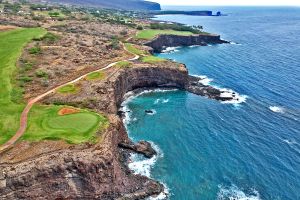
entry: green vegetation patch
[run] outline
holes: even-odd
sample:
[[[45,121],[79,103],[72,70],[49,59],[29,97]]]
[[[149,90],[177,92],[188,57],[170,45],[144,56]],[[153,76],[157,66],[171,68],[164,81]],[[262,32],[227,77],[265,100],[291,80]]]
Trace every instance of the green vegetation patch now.
[[[130,52],[137,55],[143,55],[148,54],[148,52],[141,50],[135,47],[133,44],[129,43],[126,43],[124,44],[126,49]]]
[[[117,63],[116,66],[116,67],[121,68],[128,68],[133,64],[131,62],[125,61],[121,61]]]
[[[42,106],[38,105],[34,106],[29,115],[30,116],[28,126],[26,133],[22,136],[22,140],[34,141],[47,140],[64,140],[70,143],[77,144],[85,142],[90,142],[94,143],[98,140],[96,135],[97,131],[103,131],[108,127],[109,123],[107,118],[103,116],[96,113],[85,110],[81,110],[77,113],[70,114],[64,115],[59,115],[59,110],[65,107],[63,106]]]
[[[86,78],[88,80],[103,80],[106,76],[104,72],[98,71],[99,72],[94,72],[87,75]]]
[[[143,62],[147,63],[154,64],[158,62],[163,62],[167,60],[154,56],[144,56],[146,57],[142,57],[140,60]]]
[[[41,48],[38,46],[34,46],[36,47],[33,47],[28,50],[30,54],[40,54],[41,52]]]
[[[43,36],[38,38],[34,38],[33,40],[38,41],[44,41],[48,43],[52,43],[60,39],[61,38],[57,35],[50,32],[48,32]]]
[[[74,84],[68,84],[66,85],[61,87],[56,91],[62,94],[73,94],[78,92],[79,90],[78,86],[77,86]]]
[[[183,31],[167,30],[162,30],[146,29],[148,30],[143,30],[139,32],[138,33],[136,37],[139,39],[152,39],[158,35],[166,34],[169,35],[181,35],[186,36],[193,35],[193,33],[188,31]]]
[[[30,41],[35,37],[39,37],[46,33],[44,29],[38,28],[31,29],[16,29],[10,31],[0,32],[0,144],[4,143],[8,140],[15,134],[19,127],[20,116],[22,111],[25,106],[23,102],[22,104],[23,89],[16,85],[17,81],[17,72],[16,63],[18,59],[22,52],[23,47]],[[22,77],[21,79],[24,81],[30,81],[30,77]]]

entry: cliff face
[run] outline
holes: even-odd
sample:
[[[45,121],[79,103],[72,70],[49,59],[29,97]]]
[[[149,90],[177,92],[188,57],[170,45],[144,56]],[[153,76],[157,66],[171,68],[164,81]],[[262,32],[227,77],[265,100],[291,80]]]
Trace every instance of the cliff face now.
[[[129,139],[122,121],[118,115],[118,109],[124,99],[124,95],[129,91],[140,88],[159,87],[175,87],[181,89],[186,89],[197,94],[216,99],[220,96],[220,91],[211,87],[202,85],[197,78],[189,76],[186,67],[177,63],[167,62],[164,66],[146,65],[145,64],[123,69],[113,69],[107,72],[107,79],[98,81],[90,81],[84,80],[80,81],[81,93],[69,95],[54,94],[45,99],[44,103],[60,102],[66,104],[80,106],[105,113],[109,117],[110,125],[107,131],[101,134],[101,141],[96,144],[66,145],[61,148],[57,148],[59,142],[52,141],[50,145],[43,143],[25,145],[19,142],[19,146],[8,151],[1,155],[0,166],[0,199],[118,199],[142,199],[146,197],[159,194],[163,191],[163,186],[159,183],[144,176],[132,174],[127,166],[129,150],[150,157],[156,153],[144,142],[134,145]]]
[[[48,147],[52,150],[48,150],[45,145],[18,147],[10,150],[1,156],[0,165],[0,199],[118,199],[142,199],[149,196],[161,193],[163,189],[162,185],[155,181],[143,176],[133,174],[127,167],[128,149],[141,153],[150,157],[156,152],[150,151],[147,143],[141,143],[133,147],[128,137],[124,125],[120,119],[116,114],[126,92],[137,88],[146,87],[160,87],[164,86],[173,87],[184,88],[187,83],[188,72],[183,66],[159,67],[146,65],[135,68],[120,69],[112,73],[105,81],[95,82],[91,82],[83,80],[81,84],[83,93],[78,94],[76,96],[68,96],[55,94],[46,99],[44,103],[51,103],[59,101],[63,101],[68,104],[72,103],[82,105],[82,102],[89,102],[90,97],[95,97],[92,103],[83,106],[107,113],[110,122],[110,126],[106,132],[102,134],[101,142],[94,145],[81,145],[77,146],[69,145],[62,149],[55,149],[56,142]],[[15,159],[13,157],[18,157],[19,151],[28,156]],[[39,150],[42,153],[35,153]],[[24,146],[21,142],[19,145]]]
[[[168,47],[188,46],[197,45],[205,46],[208,44],[217,44],[228,43],[227,41],[221,40],[219,35],[214,35],[205,34],[201,35],[182,36],[176,35],[160,35],[155,38],[151,41],[144,44],[146,45],[153,48],[154,52],[159,53],[163,50]]]
[[[121,73],[114,77],[114,85],[113,85],[115,93],[115,99],[117,107],[119,107],[124,99],[123,98],[126,92],[134,90],[140,88],[150,88],[169,87],[183,89],[185,89],[188,84],[188,72],[184,65],[176,67],[165,67],[145,66],[137,68],[133,68],[126,70],[122,71]]]

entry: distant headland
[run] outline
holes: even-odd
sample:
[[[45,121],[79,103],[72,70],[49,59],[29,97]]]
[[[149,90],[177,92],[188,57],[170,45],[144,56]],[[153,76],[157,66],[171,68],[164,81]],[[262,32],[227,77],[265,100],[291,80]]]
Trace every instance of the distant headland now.
[[[200,16],[225,16],[220,12],[222,11],[218,11],[214,14],[213,15],[213,11],[206,10],[200,11],[184,11],[168,10],[163,10],[161,11],[153,11],[152,14],[159,15],[183,15]]]

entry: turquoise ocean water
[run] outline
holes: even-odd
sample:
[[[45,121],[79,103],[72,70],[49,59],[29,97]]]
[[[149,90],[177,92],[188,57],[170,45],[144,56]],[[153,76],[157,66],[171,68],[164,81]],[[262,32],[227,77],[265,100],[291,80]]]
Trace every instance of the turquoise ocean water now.
[[[209,8],[215,11],[219,10],[229,15],[222,17],[169,16],[159,16],[158,19],[180,22],[191,25],[203,25],[206,31],[221,34],[222,38],[233,42],[232,44],[218,45],[203,47],[191,47],[179,48],[171,52],[156,55],[185,63],[191,74],[207,76],[207,83],[220,87],[233,89],[242,95],[247,95],[246,101],[240,104],[224,104],[182,91],[173,91],[147,92],[124,103],[130,112],[126,119],[127,128],[130,136],[134,141],[145,140],[151,141],[159,151],[159,155],[149,160],[136,155],[131,155],[134,162],[129,165],[135,172],[144,174],[160,181],[166,185],[167,199],[178,200],[242,199],[289,200],[295,200],[300,199],[300,8],[254,8],[227,7],[222,8]],[[145,113],[146,108],[155,111],[151,116]]]

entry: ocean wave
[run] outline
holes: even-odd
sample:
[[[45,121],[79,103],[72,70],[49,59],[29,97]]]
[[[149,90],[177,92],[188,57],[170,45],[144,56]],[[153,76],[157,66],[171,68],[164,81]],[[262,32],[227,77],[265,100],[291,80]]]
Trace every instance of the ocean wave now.
[[[164,200],[168,199],[168,198],[170,195],[170,190],[165,183],[161,183],[164,185],[164,191],[161,193],[159,195],[147,198],[147,200]]]
[[[274,112],[277,113],[284,113],[285,109],[283,107],[277,106],[270,106],[269,109]]]
[[[202,80],[198,80],[200,81],[198,82],[206,86],[211,86],[215,88],[220,90],[222,92],[221,97],[233,97],[233,99],[231,100],[221,102],[224,104],[232,104],[237,105],[246,102],[248,96],[246,95],[241,95],[238,93],[230,89],[224,88],[219,87],[211,84],[211,81],[212,83],[213,79],[209,78],[205,75],[191,75],[197,77],[198,77]]]
[[[234,42],[230,42],[230,44],[235,45],[242,45],[242,44]]]
[[[239,188],[237,186],[233,185],[229,187],[227,187],[219,186],[219,190],[217,198],[219,200],[261,200],[259,193],[254,189],[253,189],[247,194]]]
[[[190,45],[192,46],[187,46],[190,48],[200,47],[200,45]]]
[[[160,148],[154,143],[150,141],[151,146],[152,146],[157,153],[157,155],[152,157],[153,158],[148,159],[141,155],[134,153],[130,154],[130,159],[131,161],[128,165],[129,169],[131,169],[132,170],[134,174],[138,174],[146,176],[149,178],[151,178],[151,170],[159,158],[163,158],[164,155]],[[164,185],[164,191],[158,195],[147,198],[149,200],[162,200],[167,199],[170,193],[170,189],[168,187],[165,183],[161,183]]]
[[[246,102],[246,101],[248,97],[247,95],[242,95],[230,89],[224,88],[217,88],[222,92],[220,96],[223,97],[233,97],[233,99],[232,100],[224,101],[223,100],[222,104],[234,104],[236,105]]]
[[[162,54],[173,53],[174,52],[178,52],[180,47],[167,47],[166,49],[162,50]]]
[[[169,102],[169,99],[157,99],[154,101],[154,105],[155,104],[163,103],[164,104]]]
[[[130,169],[135,173],[133,174],[138,174],[146,176],[150,178],[151,178],[151,170],[155,164],[158,158],[162,158],[164,155],[163,153],[157,145],[150,141],[150,143],[153,148],[157,153],[158,154],[149,159],[139,154],[133,153],[130,154],[130,161],[128,165],[129,169]]]

